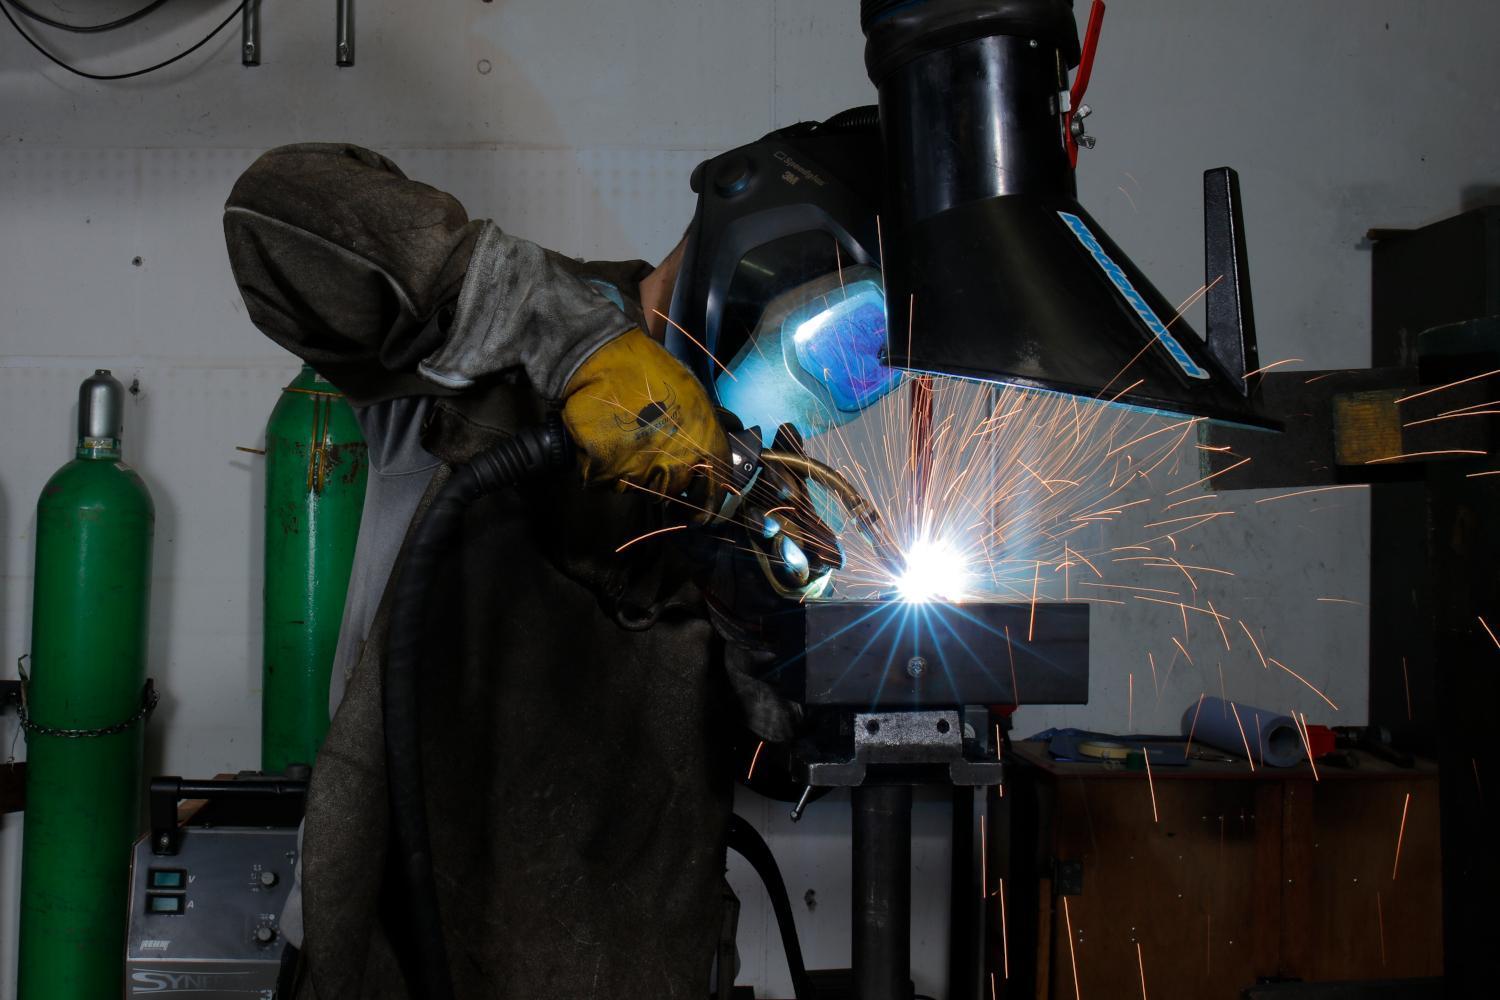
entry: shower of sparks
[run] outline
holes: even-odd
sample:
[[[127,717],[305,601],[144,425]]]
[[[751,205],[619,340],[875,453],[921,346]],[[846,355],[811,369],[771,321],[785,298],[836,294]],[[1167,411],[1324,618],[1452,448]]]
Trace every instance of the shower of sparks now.
[[[1393,863],[1392,880],[1396,881],[1402,845],[1411,796],[1411,792],[1406,792],[1404,801]]]
[[[1081,1000],[1081,986],[1079,978],[1074,937],[1068,901],[1068,896],[1063,897],[1066,927],[1068,936],[1070,960],[1075,990],[1075,1000]]]
[[[752,757],[745,779],[747,783],[752,779],[758,759],[766,744],[766,740],[761,740],[758,745]]]
[[[1024,664],[1050,641],[1048,604],[1088,604],[1157,629],[1149,644],[1172,654],[1164,671],[1147,649],[1128,650],[1127,727],[1134,729],[1134,668],[1146,651],[1157,704],[1189,701],[1191,685],[1207,689],[1216,670],[1222,694],[1279,685],[1311,757],[1306,717],[1293,702],[1310,692],[1336,711],[1334,700],[1286,662],[1300,657],[1255,609],[1282,588],[1275,578],[1240,580],[1223,562],[1225,525],[1252,506],[1249,496],[1214,486],[1225,473],[1244,468],[1252,459],[1209,441],[1202,417],[1172,416],[1110,403],[1137,389],[1130,363],[1092,401],[1036,389],[936,376],[910,377],[854,418],[829,411],[805,431],[807,454],[841,473],[880,515],[878,524],[859,519],[818,485],[810,491],[815,512],[837,535],[842,562],[824,593],[808,600],[887,600],[906,607],[891,626],[935,647],[950,644],[954,663],[969,657],[984,671],[1009,671],[1013,702],[1020,704],[1016,644]],[[992,648],[966,648],[942,618],[976,601],[1016,604],[1018,616],[995,634]],[[1253,505],[1276,503],[1281,513],[1315,510],[1321,494],[1369,486],[1343,484],[1291,490],[1253,500]],[[1206,689],[1192,709],[1184,755],[1189,758]],[[709,356],[719,372],[733,374],[739,361]],[[1256,766],[1237,707],[1235,713],[1250,767]],[[1156,823],[1160,814],[1148,759],[1148,784]],[[1475,380],[1467,379],[1419,392],[1407,400]],[[1075,993],[1080,990],[1069,914]],[[1376,463],[1429,456],[1417,453],[1376,459]],[[625,549],[677,526],[626,541]],[[674,504],[693,507],[685,498],[658,495]],[[1249,676],[1255,664],[1277,673]],[[1264,366],[1260,372],[1294,363],[1290,359]],[[1310,664],[1307,671],[1317,677],[1326,665]],[[1495,403],[1453,410],[1500,409]],[[999,640],[1005,640],[1005,664],[999,663]],[[704,452],[700,460],[714,466],[719,459]],[[1330,596],[1315,606],[1347,602]],[[1496,647],[1500,639],[1480,620]]]

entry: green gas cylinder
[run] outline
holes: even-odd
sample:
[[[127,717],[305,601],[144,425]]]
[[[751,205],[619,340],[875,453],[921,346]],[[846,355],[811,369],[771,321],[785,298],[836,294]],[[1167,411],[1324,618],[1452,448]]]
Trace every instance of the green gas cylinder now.
[[[145,718],[155,698],[146,682],[146,646],[154,507],[140,476],[119,460],[124,388],[107,370],[99,370],[80,387],[77,455],[48,481],[37,504],[32,644],[24,700],[28,765],[23,847],[18,998],[22,1000],[91,1000],[121,996],[130,850],[138,832]]]
[[[311,764],[328,727],[330,677],[363,507],[368,465],[366,446],[353,412],[342,394],[307,365],[284,390],[272,413],[266,430],[266,478],[263,655],[262,771],[280,774],[289,764]]]

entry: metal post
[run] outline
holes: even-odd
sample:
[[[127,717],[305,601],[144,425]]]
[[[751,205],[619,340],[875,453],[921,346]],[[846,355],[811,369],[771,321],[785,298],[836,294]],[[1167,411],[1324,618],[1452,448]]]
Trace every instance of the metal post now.
[[[911,837],[912,787],[903,785],[882,786],[862,785],[852,790],[853,834],[853,895],[852,956],[855,1000],[910,1000],[911,882]]]
[[[260,0],[247,0],[242,10],[242,66],[256,66],[260,64],[260,25],[259,14]]]
[[[337,0],[336,47],[336,64],[341,67],[354,66],[353,30],[352,23],[352,0]]]

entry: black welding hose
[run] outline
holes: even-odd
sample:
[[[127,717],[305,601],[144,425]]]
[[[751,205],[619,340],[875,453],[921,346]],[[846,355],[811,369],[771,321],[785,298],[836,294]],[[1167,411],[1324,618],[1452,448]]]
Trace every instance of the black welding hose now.
[[[731,814],[727,835],[727,846],[745,859],[760,878],[767,892],[782,942],[796,1000],[814,1000],[815,988],[806,970],[789,898],[781,872],[769,847],[754,828],[737,815]]]
[[[429,506],[409,541],[396,584],[390,619],[388,648],[383,687],[383,708],[387,773],[395,861],[406,890],[409,989],[417,1000],[451,1000],[454,996],[434,878],[421,757],[419,679],[425,649],[424,639],[429,593],[439,565],[461,534],[465,509],[477,499],[563,464],[569,449],[560,422],[526,430],[456,468]]]

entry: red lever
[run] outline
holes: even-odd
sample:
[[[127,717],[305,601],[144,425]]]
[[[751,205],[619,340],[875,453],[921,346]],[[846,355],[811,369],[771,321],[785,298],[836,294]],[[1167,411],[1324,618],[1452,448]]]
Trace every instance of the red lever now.
[[[1069,110],[1064,117],[1065,140],[1071,166],[1076,167],[1078,152],[1076,140],[1073,134],[1072,125],[1088,85],[1096,52],[1105,9],[1104,0],[1093,0],[1086,30],[1079,64],[1070,93]]]

